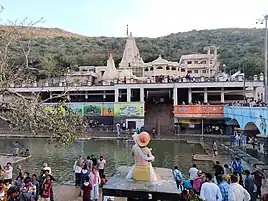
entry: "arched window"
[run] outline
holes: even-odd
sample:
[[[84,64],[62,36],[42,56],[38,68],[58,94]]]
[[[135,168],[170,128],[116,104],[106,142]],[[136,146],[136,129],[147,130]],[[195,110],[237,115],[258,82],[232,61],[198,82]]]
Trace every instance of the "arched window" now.
[[[147,68],[146,67],[144,71],[148,71],[150,69]]]
[[[176,71],[176,67],[172,67],[173,72],[175,69]]]
[[[166,70],[170,70],[170,66],[169,68],[167,65]]]
[[[163,70],[163,67],[159,66],[161,67],[157,67],[158,70]]]
[[[152,67],[151,66],[150,71],[153,71],[155,69]]]

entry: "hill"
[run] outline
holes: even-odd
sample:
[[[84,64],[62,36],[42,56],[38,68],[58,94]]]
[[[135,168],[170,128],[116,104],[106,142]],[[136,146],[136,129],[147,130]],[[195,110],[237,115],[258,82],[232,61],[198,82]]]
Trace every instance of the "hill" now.
[[[157,58],[160,53],[166,59],[173,61],[178,61],[183,54],[199,53],[203,52],[203,47],[210,45],[221,46],[218,51],[221,64],[226,64],[228,72],[240,69],[245,69],[246,74],[253,75],[262,72],[263,67],[264,33],[264,29],[249,29],[232,28],[228,29],[222,29],[193,31],[171,34],[167,36],[155,38],[136,38],[136,42],[145,63]],[[60,66],[87,65],[105,65],[107,58],[107,50],[111,49],[117,65],[119,63],[125,46],[126,38],[98,37],[85,37],[58,29],[36,28],[36,33],[37,37],[34,39],[31,54],[31,58],[35,60],[41,57],[46,56],[55,58]]]
[[[36,38],[53,38],[58,37],[75,38],[85,38],[85,36],[84,36],[66,31],[62,29],[56,28],[52,28],[34,27],[25,27],[22,29],[18,26],[0,26],[0,31],[5,30],[3,31],[13,29],[13,31],[19,31],[23,36],[28,37],[33,35]]]

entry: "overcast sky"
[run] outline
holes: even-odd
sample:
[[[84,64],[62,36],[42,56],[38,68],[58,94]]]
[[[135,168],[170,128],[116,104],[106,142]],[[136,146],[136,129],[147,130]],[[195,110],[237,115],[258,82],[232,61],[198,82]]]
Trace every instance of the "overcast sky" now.
[[[43,16],[45,22],[39,26],[61,28],[76,33],[88,36],[115,36],[122,37],[126,35],[126,25],[129,24],[129,30],[132,31],[134,36],[156,37],[178,32],[193,30],[237,27],[260,28],[265,25],[256,25],[256,20],[264,16],[268,11],[268,0],[44,0],[0,0],[5,9],[0,16],[3,19],[7,19],[11,20],[22,19],[26,17],[32,20],[37,20]]]

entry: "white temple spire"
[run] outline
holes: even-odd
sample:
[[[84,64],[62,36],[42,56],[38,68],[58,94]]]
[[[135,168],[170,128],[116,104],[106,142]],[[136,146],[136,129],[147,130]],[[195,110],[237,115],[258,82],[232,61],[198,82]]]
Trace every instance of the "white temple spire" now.
[[[122,59],[119,65],[119,67],[120,69],[125,68],[135,67],[144,65],[143,61],[140,56],[139,51],[139,49],[137,48],[135,40],[133,36],[131,31],[127,39],[123,55]]]
[[[107,61],[107,66],[106,70],[103,75],[102,78],[103,81],[113,81],[113,80],[118,78],[118,72],[116,68],[115,69],[115,65],[113,57],[111,53],[109,52],[111,51],[108,51],[109,57]]]

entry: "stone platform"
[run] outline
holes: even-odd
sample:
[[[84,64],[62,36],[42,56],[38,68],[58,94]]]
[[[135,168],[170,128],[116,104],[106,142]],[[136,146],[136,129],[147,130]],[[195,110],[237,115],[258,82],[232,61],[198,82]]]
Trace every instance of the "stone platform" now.
[[[160,177],[160,181],[157,184],[153,185],[148,182],[144,182],[131,180],[126,180],[126,177],[131,167],[125,166],[120,166],[116,171],[114,175],[110,178],[103,188],[103,196],[124,197],[128,198],[128,200],[136,199],[149,200],[178,200],[178,192],[176,184],[171,169],[163,168],[155,168],[156,174]]]
[[[0,157],[0,165],[4,166],[9,162],[11,162],[11,164],[15,164],[29,159],[31,156],[26,157],[22,157],[18,156],[19,157],[13,157],[12,155],[6,154],[2,154],[1,152]]]

